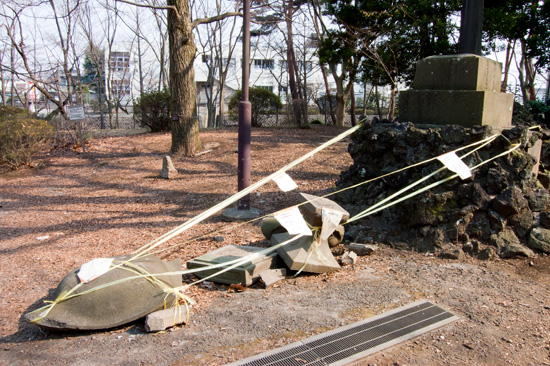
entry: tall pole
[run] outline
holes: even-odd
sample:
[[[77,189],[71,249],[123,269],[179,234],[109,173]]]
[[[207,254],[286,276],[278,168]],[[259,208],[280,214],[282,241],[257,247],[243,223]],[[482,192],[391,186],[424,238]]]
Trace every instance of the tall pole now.
[[[250,186],[251,154],[251,104],[249,101],[249,84],[250,62],[250,0],[244,0],[243,5],[243,40],[242,89],[241,100],[239,104],[238,117],[238,190],[240,191]],[[250,195],[247,195],[238,202],[238,210],[250,210]]]
[[[461,15],[461,24],[459,44],[459,53],[464,54],[469,53],[481,56],[482,31],[483,21],[483,16],[484,0],[464,0]]]

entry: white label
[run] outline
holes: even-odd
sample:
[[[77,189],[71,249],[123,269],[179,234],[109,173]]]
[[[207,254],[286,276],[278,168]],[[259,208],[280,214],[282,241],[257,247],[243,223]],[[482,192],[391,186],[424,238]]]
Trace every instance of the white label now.
[[[320,236],[322,240],[327,240],[330,235],[335,231],[339,224],[343,216],[343,212],[337,212],[329,209],[323,208],[322,211],[322,228]]]
[[[84,107],[81,105],[77,105],[79,106],[69,106],[68,109],[69,119],[72,120],[81,120],[85,119]]]
[[[297,206],[292,207],[275,213],[274,216],[281,225],[287,230],[289,234],[294,235],[301,234],[305,236],[311,236],[312,234],[311,230],[308,226],[300,212]]]
[[[77,275],[82,283],[87,283],[91,281],[100,276],[108,271],[112,263],[114,258],[97,258],[93,260],[82,265]]]
[[[283,173],[274,177],[273,180],[283,192],[287,192],[293,190],[297,188],[297,185],[292,179],[289,175],[283,172]]]
[[[438,157],[437,158],[440,162],[444,164],[448,169],[458,174],[463,180],[471,177],[471,172],[469,167],[453,152],[449,152]]]

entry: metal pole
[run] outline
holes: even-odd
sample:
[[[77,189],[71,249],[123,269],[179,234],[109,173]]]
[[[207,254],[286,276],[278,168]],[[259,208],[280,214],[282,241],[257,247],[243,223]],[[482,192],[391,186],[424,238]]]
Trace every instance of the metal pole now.
[[[240,191],[250,186],[250,181],[251,161],[250,157],[251,147],[251,104],[249,100],[250,45],[250,0],[244,0],[243,5],[243,41],[242,74],[242,96],[239,104],[238,137],[238,190]],[[250,195],[247,195],[238,202],[238,210],[250,210]]]

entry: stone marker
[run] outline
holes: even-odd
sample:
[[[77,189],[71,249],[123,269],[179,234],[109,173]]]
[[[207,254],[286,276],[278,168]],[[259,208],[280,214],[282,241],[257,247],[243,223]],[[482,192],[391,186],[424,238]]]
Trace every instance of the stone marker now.
[[[317,242],[313,243],[313,237],[301,237],[277,249],[277,252],[291,270],[296,271],[303,270],[304,272],[319,273],[323,273],[335,270],[340,269],[340,266],[332,254],[327,242]],[[273,234],[271,238],[271,245],[281,244],[294,236],[287,233],[281,233],[279,234]]]
[[[271,286],[277,282],[278,282],[284,279],[286,275],[286,269],[269,269],[260,273],[260,277],[264,283],[266,288]]]
[[[171,327],[185,323],[187,321],[188,313],[186,306],[179,306],[154,312],[148,315],[145,320],[145,330],[148,332],[156,332],[164,330]]]
[[[371,254],[380,248],[376,245],[367,244],[355,243],[351,243],[348,245],[348,249],[353,252],[360,256],[370,255]]]
[[[211,281],[220,283],[229,284],[241,283],[245,286],[249,286],[259,278],[261,272],[271,268],[276,268],[278,265],[278,256],[276,252],[269,253],[230,270],[222,273],[210,279]],[[199,268],[215,264],[219,264],[241,258],[266,249],[264,248],[248,246],[228,245],[191,260],[187,262],[187,269]],[[198,277],[203,278],[218,272],[225,267],[202,271],[195,273]]]
[[[330,209],[337,212],[341,212],[343,216],[340,223],[344,223],[348,220],[350,216],[348,212],[343,208],[339,205],[333,201],[328,199],[304,193],[300,193],[300,197],[299,198],[301,203],[308,202],[304,204],[299,206],[300,211],[304,217],[304,218],[310,225],[318,227],[322,226],[322,208]]]
[[[177,176],[178,172],[175,168],[171,160],[170,156],[164,156],[163,161],[163,166],[161,171],[160,176],[165,179],[169,179],[173,178]]]

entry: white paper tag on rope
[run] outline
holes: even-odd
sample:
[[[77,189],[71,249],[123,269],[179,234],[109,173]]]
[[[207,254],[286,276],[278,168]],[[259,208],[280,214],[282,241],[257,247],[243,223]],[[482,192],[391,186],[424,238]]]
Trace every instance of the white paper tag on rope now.
[[[297,206],[282,210],[275,213],[274,214],[275,219],[287,230],[289,234],[294,235],[301,234],[305,236],[311,236],[312,234],[311,230],[304,219]]]
[[[114,258],[96,258],[91,261],[86,263],[82,265],[77,275],[82,283],[87,283],[97,278],[108,271],[112,263]]]
[[[438,157],[437,158],[440,162],[444,164],[448,169],[458,174],[460,178],[464,180],[471,177],[471,171],[469,167],[453,152],[449,152]]]
[[[335,231],[341,221],[342,217],[343,217],[343,213],[324,208],[322,210],[322,228],[320,236],[322,240],[327,240],[330,235]]]
[[[287,192],[293,190],[297,188],[297,185],[292,179],[289,175],[284,172],[274,177],[273,180],[283,192]]]

